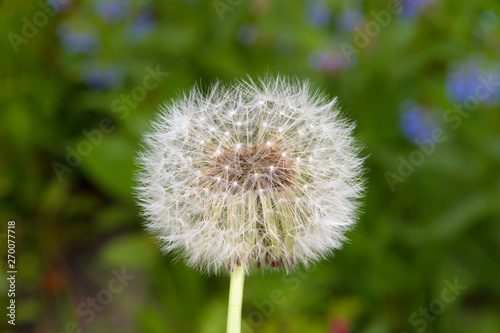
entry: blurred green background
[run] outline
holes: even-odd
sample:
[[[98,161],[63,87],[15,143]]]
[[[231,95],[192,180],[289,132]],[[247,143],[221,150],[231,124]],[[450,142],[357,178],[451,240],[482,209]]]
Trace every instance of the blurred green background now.
[[[16,221],[17,309],[16,332],[65,332],[225,332],[228,276],[207,277],[162,254],[144,228],[132,195],[135,152],[149,121],[153,118],[159,104],[198,83],[206,86],[216,78],[224,80],[279,73],[307,78],[331,96],[338,96],[348,116],[359,124],[355,134],[365,145],[368,187],[359,224],[349,235],[350,241],[330,260],[322,262],[310,270],[289,275],[256,273],[247,278],[243,308],[244,332],[457,332],[500,333],[500,2],[492,0],[462,1],[440,0],[368,1],[168,0],[53,0],[23,1],[5,0],[0,4],[0,153],[0,206],[2,265],[0,284],[2,311],[0,328],[11,329],[3,312],[7,304],[6,255],[7,220]],[[115,279],[124,271],[129,280]]]

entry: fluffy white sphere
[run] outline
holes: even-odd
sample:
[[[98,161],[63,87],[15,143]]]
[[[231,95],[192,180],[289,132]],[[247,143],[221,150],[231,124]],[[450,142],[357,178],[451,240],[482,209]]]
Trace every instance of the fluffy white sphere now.
[[[258,83],[241,81],[232,86],[214,85],[206,95],[195,87],[188,93],[162,106],[161,111],[144,140],[144,149],[139,155],[141,170],[138,175],[137,197],[147,221],[147,228],[156,235],[164,251],[175,251],[185,258],[189,264],[210,273],[217,273],[232,266],[256,263],[257,267],[284,268],[288,270],[298,264],[307,265],[329,254],[344,242],[344,234],[355,221],[358,202],[363,187],[361,177],[363,158],[359,157],[359,149],[351,133],[355,126],[340,117],[336,99],[330,101],[316,91],[311,91],[308,83],[279,77],[262,79]]]

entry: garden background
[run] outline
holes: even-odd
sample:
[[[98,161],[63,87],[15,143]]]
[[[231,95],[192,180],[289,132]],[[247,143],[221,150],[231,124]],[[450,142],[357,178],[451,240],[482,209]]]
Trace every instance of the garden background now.
[[[0,209],[2,264],[0,273],[1,331],[15,331],[7,322],[7,221],[16,221],[16,332],[54,333],[67,332],[186,332],[219,333],[225,330],[228,276],[204,276],[168,255],[162,255],[146,230],[133,199],[134,158],[142,137],[159,104],[184,92],[197,82],[206,87],[217,78],[224,81],[279,73],[307,79],[330,96],[338,96],[346,115],[357,123],[356,135],[365,145],[367,189],[358,225],[348,234],[350,240],[333,258],[294,275],[256,273],[247,278],[243,308],[244,332],[366,332],[457,332],[500,333],[500,2],[491,0],[461,1],[442,0],[364,1],[175,0],[50,0],[26,1],[0,0]]]

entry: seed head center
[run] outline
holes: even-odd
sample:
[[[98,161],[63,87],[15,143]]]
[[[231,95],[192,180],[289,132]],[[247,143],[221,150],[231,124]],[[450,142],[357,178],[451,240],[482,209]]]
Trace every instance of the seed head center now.
[[[254,145],[245,149],[240,146],[231,149],[223,150],[214,157],[208,169],[207,175],[211,189],[217,192],[228,192],[234,194],[241,192],[248,191],[262,192],[263,191],[280,191],[288,188],[293,180],[294,174],[294,164],[288,156],[280,147],[273,145]]]

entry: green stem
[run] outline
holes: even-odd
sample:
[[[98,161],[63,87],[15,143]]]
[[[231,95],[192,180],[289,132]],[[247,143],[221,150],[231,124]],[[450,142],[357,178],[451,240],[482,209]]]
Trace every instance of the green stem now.
[[[229,297],[228,311],[227,326],[227,333],[241,333],[241,315],[243,292],[244,281],[245,275],[245,268],[243,264],[240,266],[235,265],[231,275]]]

